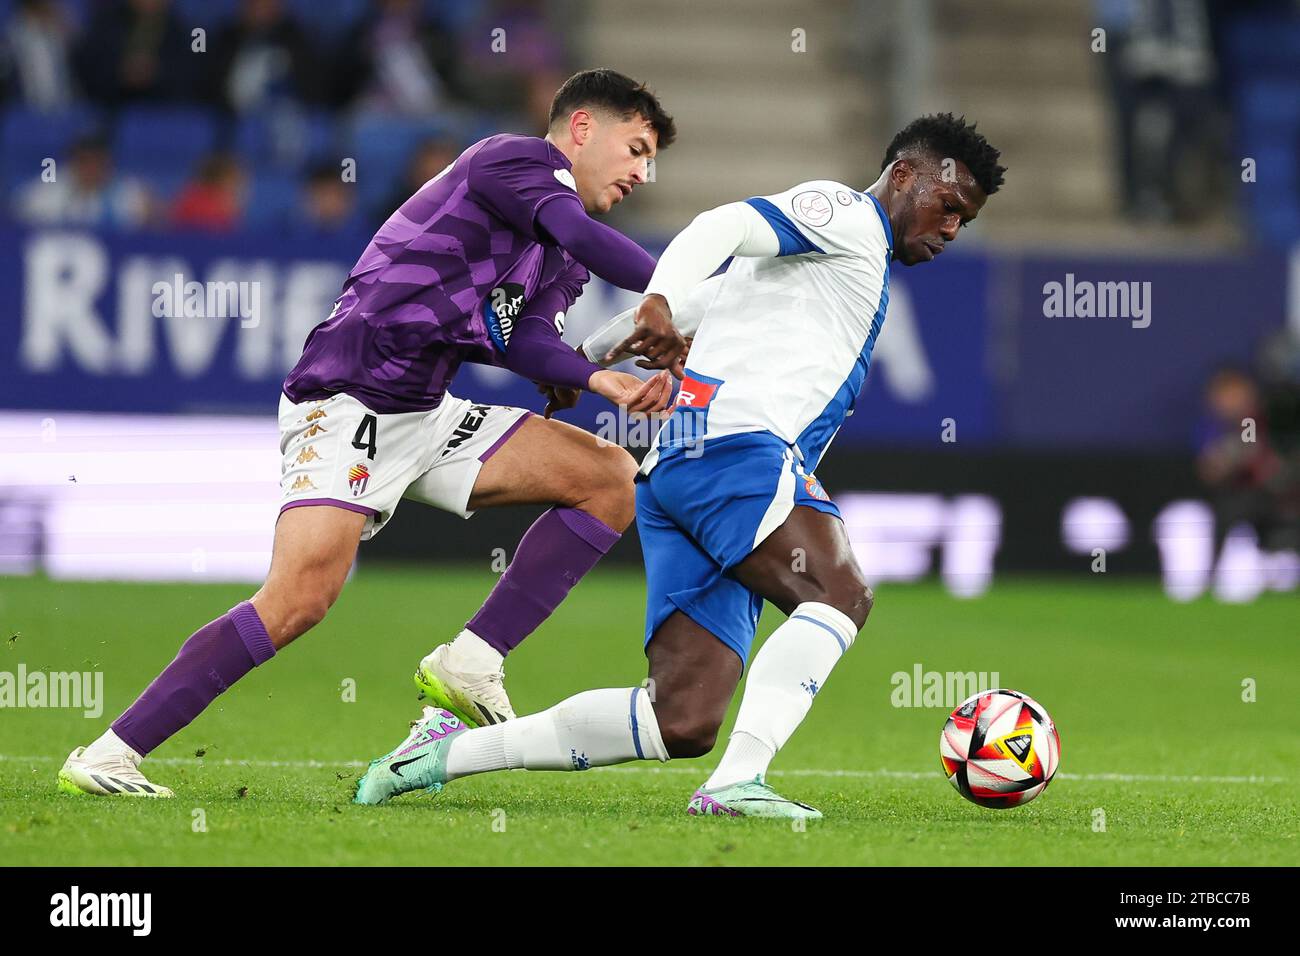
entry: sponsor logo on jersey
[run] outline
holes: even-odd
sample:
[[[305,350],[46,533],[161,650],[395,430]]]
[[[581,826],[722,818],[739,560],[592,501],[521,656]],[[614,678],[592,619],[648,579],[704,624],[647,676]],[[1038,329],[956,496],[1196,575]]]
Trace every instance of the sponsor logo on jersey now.
[[[830,222],[834,212],[834,206],[827,195],[819,190],[806,190],[793,197],[792,208],[796,218],[812,226],[817,227],[823,226]]]
[[[327,431],[326,429],[317,422],[312,424],[306,431],[303,436],[306,438],[310,438]]]
[[[472,405],[457,426],[439,457],[443,457],[459,447],[479,430],[490,411],[491,406],[485,405]]]
[[[321,408],[317,408],[306,416],[305,420],[311,422],[327,417],[327,413]]]
[[[508,282],[493,288],[483,303],[483,318],[489,334],[499,351],[506,350],[515,323],[521,314],[526,303],[524,286],[518,283]]]
[[[316,453],[313,445],[309,445],[300,451],[294,463],[300,465],[315,460],[319,460],[320,456]]]
[[[351,466],[348,473],[348,482],[354,497],[358,497],[365,492],[370,477],[370,473],[365,463],[358,463]]]
[[[291,487],[291,492],[297,492],[309,490],[316,490],[316,487],[307,475],[301,475],[296,479]]]

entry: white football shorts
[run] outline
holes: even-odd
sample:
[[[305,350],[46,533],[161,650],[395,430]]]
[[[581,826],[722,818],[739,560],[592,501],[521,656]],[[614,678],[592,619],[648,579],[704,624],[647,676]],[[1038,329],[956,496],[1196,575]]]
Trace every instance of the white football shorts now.
[[[343,394],[297,404],[282,394],[279,407],[282,510],[309,505],[332,505],[368,515],[361,540],[372,538],[388,522],[402,498],[418,501],[469,518],[468,501],[482,465],[532,413],[517,407],[476,404],[447,393],[435,410],[398,413],[376,413],[352,396]]]

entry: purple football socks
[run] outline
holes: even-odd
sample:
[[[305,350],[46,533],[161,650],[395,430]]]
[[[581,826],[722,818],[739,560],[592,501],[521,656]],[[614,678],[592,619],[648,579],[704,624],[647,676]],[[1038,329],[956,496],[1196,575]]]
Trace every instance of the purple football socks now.
[[[521,540],[512,561],[477,614],[467,623],[467,628],[505,656],[542,623],[559,605],[578,582],[620,538],[621,534],[591,515],[578,509],[554,507],[538,518]]]
[[[137,754],[145,755],[187,725],[218,696],[251,670],[272,657],[276,651],[252,603],[245,601],[198,630],[183,644],[175,658],[124,713],[112,725],[112,731]]]

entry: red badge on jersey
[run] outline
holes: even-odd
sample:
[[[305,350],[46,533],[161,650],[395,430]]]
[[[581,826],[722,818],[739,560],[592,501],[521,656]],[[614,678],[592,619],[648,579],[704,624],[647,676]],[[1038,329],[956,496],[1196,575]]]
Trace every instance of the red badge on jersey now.
[[[717,385],[702,382],[688,375],[683,378],[678,394],[675,405],[693,408],[703,408],[708,406],[717,388]]]

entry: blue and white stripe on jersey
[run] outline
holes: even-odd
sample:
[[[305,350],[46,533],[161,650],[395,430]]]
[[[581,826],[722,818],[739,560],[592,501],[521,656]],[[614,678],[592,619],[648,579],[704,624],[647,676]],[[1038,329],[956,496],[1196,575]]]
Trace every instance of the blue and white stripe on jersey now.
[[[875,197],[867,194],[874,206],[881,222],[888,246],[885,255],[884,279],[882,283],[879,302],[872,319],[867,339],[848,377],[822,412],[798,436],[796,443],[803,455],[804,468],[813,472],[833,437],[855,405],[857,396],[865,381],[875,343],[884,321],[889,299],[889,261],[892,254],[892,229],[883,208]]]
[[[777,256],[786,256],[813,252],[826,254],[822,248],[808,239],[800,229],[781,210],[768,200],[761,197],[753,197],[744,201],[759,212],[772,228],[778,238],[780,251]]]

